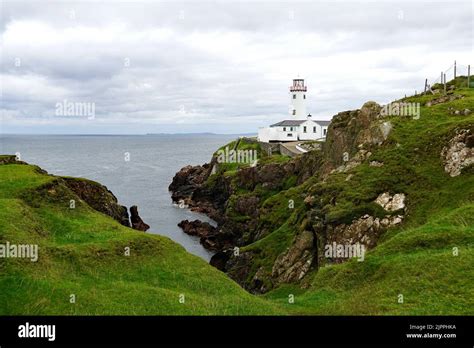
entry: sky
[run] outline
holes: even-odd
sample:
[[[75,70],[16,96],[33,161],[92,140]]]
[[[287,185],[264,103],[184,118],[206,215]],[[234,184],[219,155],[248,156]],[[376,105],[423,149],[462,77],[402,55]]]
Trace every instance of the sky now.
[[[328,120],[338,112],[358,108],[371,99],[383,104],[423,89],[425,78],[434,83],[445,69],[450,80],[455,59],[458,63],[458,74],[466,74],[468,64],[474,65],[473,43],[474,31],[474,1],[277,1],[158,1],[81,1],[1,1],[0,38],[1,74],[0,133],[53,134],[128,134],[208,132],[221,133],[256,133],[258,128],[289,118],[289,87],[293,78],[304,78],[308,87],[307,109],[315,119]]]

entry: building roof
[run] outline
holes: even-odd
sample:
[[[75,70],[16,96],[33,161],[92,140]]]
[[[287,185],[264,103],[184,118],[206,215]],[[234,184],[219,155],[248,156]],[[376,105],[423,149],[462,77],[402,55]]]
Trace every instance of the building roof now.
[[[305,120],[287,120],[281,121],[277,123],[270,125],[270,127],[275,127],[294,126],[298,126],[305,122],[309,120],[310,121],[314,122],[322,126],[327,126],[329,125],[331,121],[323,121],[317,120],[307,119]]]
[[[270,127],[287,126],[298,126],[307,120],[283,120],[285,121],[281,121],[272,125],[270,125]]]
[[[314,122],[315,122],[322,126],[328,126],[331,122],[332,121],[322,120],[314,120]]]

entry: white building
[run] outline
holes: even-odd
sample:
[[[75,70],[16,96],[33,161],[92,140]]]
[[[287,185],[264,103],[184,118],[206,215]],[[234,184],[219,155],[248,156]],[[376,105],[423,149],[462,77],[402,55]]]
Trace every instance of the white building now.
[[[281,142],[288,141],[311,140],[324,140],[326,136],[328,126],[330,121],[313,120],[310,114],[306,114],[306,96],[307,88],[304,84],[304,79],[294,79],[293,84],[290,88],[290,93],[291,107],[290,111],[291,119],[285,120],[266,127],[260,128],[258,132],[258,140],[264,142]]]

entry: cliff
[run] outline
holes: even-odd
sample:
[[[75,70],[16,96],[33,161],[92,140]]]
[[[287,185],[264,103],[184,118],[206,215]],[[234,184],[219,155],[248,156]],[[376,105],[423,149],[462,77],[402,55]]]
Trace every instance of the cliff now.
[[[216,155],[204,166],[186,167],[176,174],[170,187],[174,201],[182,201],[192,209],[208,214],[219,225],[211,230],[201,227],[198,233],[204,246],[212,245],[212,250],[218,250],[211,262],[250,292],[262,294],[289,282],[306,288],[321,267],[348,261],[347,258],[328,256],[328,246],[363,246],[365,251],[375,250],[380,241],[407,228],[423,225],[429,217],[438,216],[442,203],[451,209],[459,208],[463,199],[472,200],[472,163],[474,159],[471,140],[474,130],[473,119],[470,110],[474,106],[472,92],[460,87],[459,81],[453,81],[447,97],[442,96],[440,92],[406,98],[394,103],[414,103],[421,107],[420,115],[385,115],[382,106],[374,102],[367,102],[359,109],[340,113],[334,116],[328,130],[327,139],[320,150],[311,151],[293,159],[279,155],[268,156],[252,139],[241,139],[236,149],[256,148],[259,155],[258,165],[218,162]],[[462,199],[455,201],[447,188],[453,186],[452,172],[457,174],[471,189],[466,191],[453,190]],[[187,223],[184,232],[200,222]],[[225,146],[233,149],[235,142]],[[434,199],[438,204],[429,205]]]

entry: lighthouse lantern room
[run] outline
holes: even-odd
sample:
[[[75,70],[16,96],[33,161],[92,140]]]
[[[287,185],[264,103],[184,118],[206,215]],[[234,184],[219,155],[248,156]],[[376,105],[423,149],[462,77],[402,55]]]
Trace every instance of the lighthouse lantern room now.
[[[294,79],[293,84],[290,88],[290,94],[291,106],[290,112],[292,119],[301,120],[306,119],[307,115],[306,110],[306,96],[307,88],[304,83],[304,79]]]

